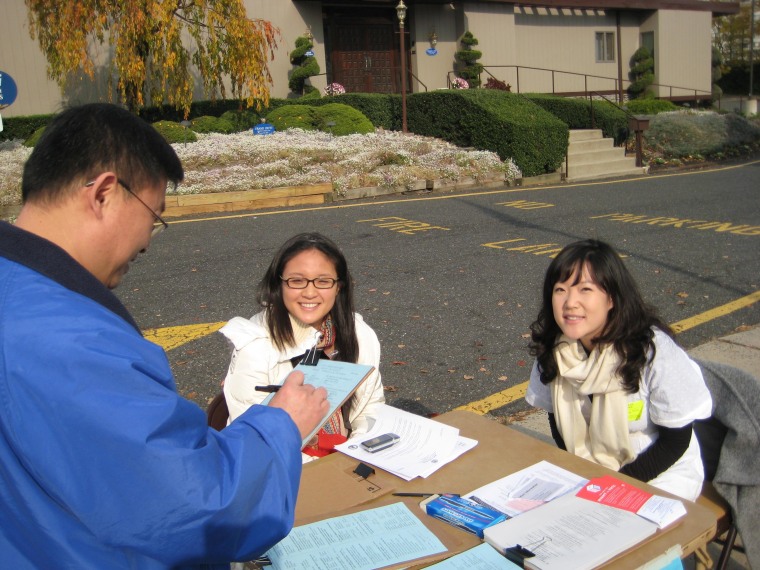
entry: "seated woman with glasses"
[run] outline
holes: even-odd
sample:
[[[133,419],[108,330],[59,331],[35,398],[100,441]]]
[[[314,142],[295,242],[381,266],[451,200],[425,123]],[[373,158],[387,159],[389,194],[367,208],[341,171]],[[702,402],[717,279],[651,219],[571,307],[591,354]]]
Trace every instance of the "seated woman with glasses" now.
[[[260,403],[268,394],[255,390],[256,385],[279,384],[311,348],[318,347],[322,357],[348,362],[372,365],[375,369],[343,406],[327,422],[303,450],[305,461],[331,453],[334,446],[351,437],[366,433],[371,426],[376,408],[385,401],[379,369],[380,347],[376,334],[354,310],[352,282],[345,257],[335,243],[319,233],[303,233],[289,239],[275,255],[258,286],[256,300],[263,310],[249,319],[234,317],[219,331],[231,341],[234,348],[223,390],[231,422],[251,405]]]

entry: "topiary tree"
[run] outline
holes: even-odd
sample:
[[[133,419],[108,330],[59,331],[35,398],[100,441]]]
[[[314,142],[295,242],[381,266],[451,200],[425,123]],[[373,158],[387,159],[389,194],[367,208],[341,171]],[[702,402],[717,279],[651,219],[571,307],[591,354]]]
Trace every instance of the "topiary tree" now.
[[[296,49],[291,52],[290,57],[290,62],[297,67],[292,71],[289,81],[289,87],[292,92],[302,95],[317,90],[312,86],[304,84],[309,77],[319,75],[320,69],[316,59],[313,55],[306,55],[313,49],[313,43],[311,38],[306,36],[300,36],[295,40]]]
[[[630,62],[631,68],[629,74],[631,83],[628,89],[629,94],[632,99],[639,98],[654,97],[649,88],[654,81],[654,61],[652,56],[647,48],[642,45],[633,55]]]
[[[483,69],[483,65],[476,62],[482,57],[482,52],[477,50],[472,49],[472,46],[478,45],[478,41],[469,30],[463,34],[459,41],[463,48],[455,53],[455,57],[459,63],[459,68],[458,72],[459,76],[467,81],[470,88],[475,88],[481,85],[480,77]]]

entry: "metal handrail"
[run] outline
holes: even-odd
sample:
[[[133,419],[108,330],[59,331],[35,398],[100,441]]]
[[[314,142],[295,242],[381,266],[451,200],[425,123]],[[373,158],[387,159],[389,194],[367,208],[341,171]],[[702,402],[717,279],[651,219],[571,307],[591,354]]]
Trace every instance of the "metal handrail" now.
[[[588,79],[599,79],[612,81],[614,86],[614,90],[618,95],[618,99],[620,99],[620,91],[618,78],[605,76],[537,67],[513,65],[491,65],[483,67],[483,71],[495,79],[499,79],[487,69],[489,68],[508,68],[515,69],[516,75],[516,80],[515,91],[520,94],[520,84],[519,77],[521,69],[526,70],[544,71],[552,73],[552,94],[556,94],[556,74],[579,76],[584,77],[584,89],[583,94],[585,97],[589,93],[588,84]],[[697,99],[700,93],[712,96],[713,92],[689,87],[683,87],[658,83],[654,83],[650,86],[667,88],[669,91],[669,98],[672,99],[674,90],[685,91],[694,93],[694,98]],[[451,75],[457,72],[453,70],[447,73],[447,83],[450,87],[451,81]],[[623,85],[633,83],[628,79],[623,79]]]
[[[427,92],[429,91],[427,85],[422,82],[411,70],[409,70],[409,74],[421,85],[424,87],[426,93]]]
[[[620,110],[625,113],[629,120],[629,126],[632,118],[635,122],[636,120],[635,137],[636,166],[639,167],[643,166],[642,145],[641,136],[642,130],[640,127],[640,119],[637,117],[627,109],[612,101],[603,94],[595,91],[589,92],[591,124],[592,128],[595,128],[595,119],[593,103],[594,101],[593,97],[596,96],[600,97]]]

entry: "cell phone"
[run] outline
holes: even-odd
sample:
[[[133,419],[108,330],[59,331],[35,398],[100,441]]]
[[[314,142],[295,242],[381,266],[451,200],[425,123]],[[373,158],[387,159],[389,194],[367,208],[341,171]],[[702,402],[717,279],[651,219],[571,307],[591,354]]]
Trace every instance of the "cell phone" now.
[[[382,435],[366,440],[360,444],[364,450],[370,453],[374,453],[387,448],[395,444],[400,439],[399,436],[393,433],[387,433]]]

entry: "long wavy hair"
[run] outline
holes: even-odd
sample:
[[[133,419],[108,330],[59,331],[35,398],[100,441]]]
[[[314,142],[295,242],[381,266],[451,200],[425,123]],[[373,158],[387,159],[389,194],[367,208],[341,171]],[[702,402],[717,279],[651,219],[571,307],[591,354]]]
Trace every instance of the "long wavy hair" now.
[[[273,258],[268,269],[258,285],[256,299],[260,306],[265,309],[266,323],[274,343],[281,350],[294,345],[295,341],[288,311],[283,300],[282,290],[285,285],[281,278],[285,265],[293,258],[304,251],[317,250],[324,254],[335,266],[339,288],[334,305],[330,312],[335,330],[335,348],[338,352],[336,360],[356,363],[359,355],[359,346],[355,328],[352,280],[343,254],[335,243],[319,233],[303,233],[294,236],[285,242]]]
[[[617,373],[621,376],[624,389],[632,394],[638,391],[642,368],[655,356],[653,327],[658,328],[673,338],[673,333],[669,326],[662,321],[655,308],[645,303],[634,279],[618,255],[610,245],[597,240],[590,239],[573,243],[565,247],[550,264],[545,275],[542,293],[542,304],[536,320],[531,324],[532,340],[529,346],[531,354],[537,358],[542,383],[548,384],[558,375],[558,367],[553,350],[562,332],[554,317],[552,299],[555,285],[565,281],[575,274],[576,280],[580,280],[583,267],[587,267],[591,279],[612,299],[613,307],[608,313],[606,322],[600,334],[592,340],[594,344],[603,345],[612,344],[621,361]]]

